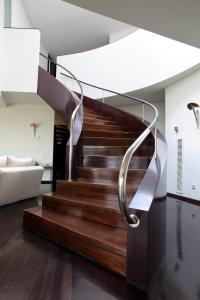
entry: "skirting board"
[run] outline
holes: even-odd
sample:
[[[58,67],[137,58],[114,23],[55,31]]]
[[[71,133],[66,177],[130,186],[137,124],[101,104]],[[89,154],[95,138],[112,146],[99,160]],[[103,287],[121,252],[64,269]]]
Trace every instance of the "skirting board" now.
[[[167,193],[167,196],[178,199],[179,200],[180,200],[191,203],[196,205],[200,205],[200,201],[195,199],[189,198],[184,196],[171,193]]]

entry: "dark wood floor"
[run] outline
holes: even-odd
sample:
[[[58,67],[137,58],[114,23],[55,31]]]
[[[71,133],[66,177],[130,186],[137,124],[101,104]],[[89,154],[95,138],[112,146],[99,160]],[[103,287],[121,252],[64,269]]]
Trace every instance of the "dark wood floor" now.
[[[145,295],[141,292],[127,285],[123,278],[49,241],[43,239],[22,228],[22,209],[37,205],[39,199],[33,199],[6,206],[0,208],[0,300],[69,300],[139,300],[143,299],[158,300],[196,300],[200,298],[200,207],[193,204],[182,202],[179,200],[168,198],[167,203],[167,225],[166,256],[160,269],[153,282],[148,295]]]

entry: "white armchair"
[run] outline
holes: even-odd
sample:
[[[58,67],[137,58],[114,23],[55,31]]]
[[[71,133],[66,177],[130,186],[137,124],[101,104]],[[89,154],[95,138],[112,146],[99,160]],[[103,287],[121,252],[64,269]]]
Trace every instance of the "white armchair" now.
[[[15,166],[11,167],[8,166],[0,168],[0,206],[10,203],[38,196],[42,177],[43,176],[44,168],[40,166]]]

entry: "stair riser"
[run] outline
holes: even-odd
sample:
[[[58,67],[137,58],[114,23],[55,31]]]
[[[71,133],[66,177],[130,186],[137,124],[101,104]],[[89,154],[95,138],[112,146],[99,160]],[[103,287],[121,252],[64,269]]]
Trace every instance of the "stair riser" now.
[[[81,197],[91,199],[106,200],[106,199],[110,200],[117,201],[118,194],[118,190],[117,186],[114,188],[108,188],[104,186],[100,186],[98,185],[92,186],[89,184],[86,186],[79,186],[78,182],[77,181],[77,185],[70,185],[70,183],[69,182],[57,181],[57,183],[56,190],[58,194],[65,195],[72,197],[76,194],[76,197]]]
[[[56,224],[43,219],[40,217],[32,215],[25,211],[24,216],[24,226],[29,229],[44,237],[53,241],[83,256],[112,270],[113,271],[125,276],[126,272],[126,257],[104,248],[104,245],[100,245],[95,242],[97,241],[92,240],[87,237],[79,235],[72,231],[62,227]]]
[[[112,121],[110,118],[99,115],[91,114],[93,113],[89,113],[85,112],[87,113],[84,112],[84,118],[87,119],[96,119],[100,120],[98,119],[108,121]]]
[[[87,124],[91,124],[106,125],[118,125],[117,123],[112,121],[99,119],[95,118],[84,118],[84,125],[85,123]]]
[[[66,214],[86,220],[98,223],[110,225],[116,227],[123,229],[127,229],[127,225],[126,223],[122,218],[120,214],[113,213],[109,212],[102,208],[93,206],[88,208],[87,206],[81,203],[76,203],[65,200],[58,198],[43,196],[43,202],[42,200],[43,207],[51,209],[54,211],[59,211]]]
[[[110,146],[130,146],[134,141],[134,139],[126,138],[120,139],[122,138],[110,138],[92,137],[86,137],[88,138],[83,138],[83,145],[96,145],[103,146],[101,145]]]
[[[76,198],[80,197],[80,199],[91,199],[91,201],[94,201],[94,199],[98,200],[107,201],[113,201],[118,204],[118,184],[112,185],[105,184],[107,185],[89,182],[85,185],[80,184],[79,181],[75,181],[76,184],[72,184],[69,182],[61,180],[58,180],[57,183],[56,187],[56,191],[59,195],[63,195],[68,197],[70,199]],[[133,185],[134,184],[128,184],[126,193],[127,195],[127,202],[131,200],[133,197],[135,193],[135,189]]]
[[[127,128],[122,126],[112,125],[102,125],[100,126],[96,124],[92,124],[84,123],[83,126],[84,131],[85,129],[88,130],[86,129],[94,130],[98,130],[96,131],[100,130],[103,131],[101,130],[112,131],[127,131]]]
[[[135,134],[134,133],[122,132],[118,132],[110,131],[112,132],[106,131],[100,131],[102,130],[97,131],[87,130],[88,131],[83,130],[82,135],[84,137],[102,137],[119,138],[129,138],[133,139],[135,138]]]
[[[96,156],[98,157],[92,156],[91,156],[82,157],[80,164],[81,166],[86,167],[95,168],[100,168],[119,169],[121,166],[122,161],[122,157],[119,158],[115,157],[113,158],[108,156],[106,157]],[[136,158],[138,159],[133,158],[130,163],[130,167],[131,169],[136,168],[138,169],[143,168],[147,168],[150,161],[148,158],[144,158],[140,157],[142,158]]]
[[[99,169],[97,170],[94,168],[87,169],[77,168],[77,177],[83,179],[83,180],[94,181],[99,181],[111,183],[117,183],[119,178],[119,171],[114,170],[110,169]],[[139,184],[143,178],[145,172],[143,171],[137,170],[139,171],[134,170],[130,170],[128,173],[127,179],[127,183],[131,183],[134,185]]]
[[[127,147],[111,147],[107,146],[103,147],[90,147],[84,146],[83,149],[83,155],[87,155],[86,156],[90,155],[109,156],[123,156],[125,153],[127,149]],[[143,146],[144,147],[140,147],[137,151],[136,149],[135,155],[140,156],[140,155],[147,156],[151,156],[153,153],[153,147],[149,147]]]

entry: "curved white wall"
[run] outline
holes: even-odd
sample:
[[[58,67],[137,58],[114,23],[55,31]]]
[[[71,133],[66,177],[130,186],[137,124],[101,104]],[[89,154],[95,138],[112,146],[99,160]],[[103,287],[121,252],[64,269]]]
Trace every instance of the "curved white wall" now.
[[[161,82],[182,72],[194,66],[200,62],[200,50],[196,48],[189,46],[141,29],[116,42],[94,50],[72,55],[60,56],[57,59],[58,63],[66,67],[70,70],[81,80],[106,88],[123,93],[125,93],[143,88]],[[95,98],[102,98],[102,92],[95,91],[84,86],[84,91],[87,96]],[[57,76],[64,84],[68,84],[68,80],[60,74],[61,70],[58,68]],[[110,95],[105,94],[105,97]]]

